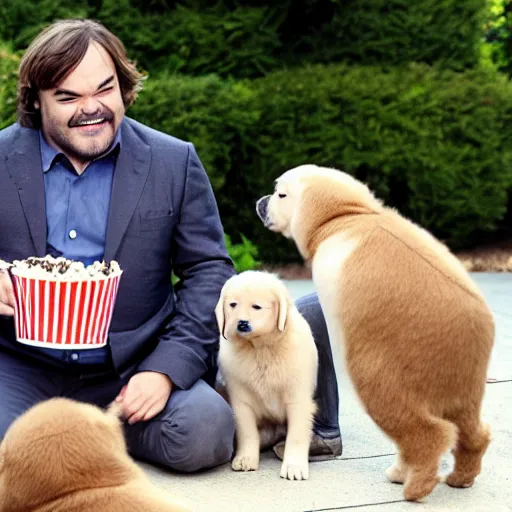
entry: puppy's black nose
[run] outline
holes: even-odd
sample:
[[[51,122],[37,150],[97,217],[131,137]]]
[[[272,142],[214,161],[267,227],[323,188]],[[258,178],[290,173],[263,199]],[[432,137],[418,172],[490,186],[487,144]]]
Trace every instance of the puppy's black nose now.
[[[251,327],[248,320],[239,320],[237,326],[237,330],[240,332],[246,333],[251,331]]]
[[[256,204],[256,209],[257,213],[261,220],[265,223],[269,220],[267,219],[268,213],[268,203],[270,199],[270,194],[259,199]]]

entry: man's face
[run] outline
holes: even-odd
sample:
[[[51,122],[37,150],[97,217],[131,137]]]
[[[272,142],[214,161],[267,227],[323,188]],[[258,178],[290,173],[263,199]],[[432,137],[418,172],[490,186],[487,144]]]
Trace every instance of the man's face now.
[[[39,92],[39,101],[35,104],[41,111],[43,133],[48,143],[63,151],[75,165],[83,166],[106,151],[112,143],[125,111],[114,63],[106,50],[99,44],[91,42],[81,62],[56,88]]]

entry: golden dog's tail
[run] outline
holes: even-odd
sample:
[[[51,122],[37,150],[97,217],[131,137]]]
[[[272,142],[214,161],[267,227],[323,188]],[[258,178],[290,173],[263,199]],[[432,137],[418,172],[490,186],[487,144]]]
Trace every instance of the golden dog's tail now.
[[[122,409],[121,404],[115,401],[114,401],[109,404],[109,405],[106,410],[107,414],[120,418],[122,417]]]

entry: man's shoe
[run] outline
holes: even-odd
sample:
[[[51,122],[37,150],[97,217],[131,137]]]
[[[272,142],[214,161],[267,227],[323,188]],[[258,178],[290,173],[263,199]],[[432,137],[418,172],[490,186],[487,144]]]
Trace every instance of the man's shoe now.
[[[342,441],[341,437],[337,437],[330,439],[323,438],[313,433],[313,435],[310,446],[309,455],[309,462],[332,460],[342,455]],[[277,457],[283,461],[285,442],[284,440],[274,445],[273,450]]]

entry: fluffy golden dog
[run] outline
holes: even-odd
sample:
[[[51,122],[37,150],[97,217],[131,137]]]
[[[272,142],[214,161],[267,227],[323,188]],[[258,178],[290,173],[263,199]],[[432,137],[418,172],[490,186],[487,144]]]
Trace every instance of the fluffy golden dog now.
[[[78,512],[85,511],[118,512],[188,512],[193,509],[183,501],[165,494],[151,484],[142,470],[132,461],[127,452],[121,423],[117,416],[119,411],[113,406],[107,414],[97,407],[63,398],[55,398],[35,405],[13,423],[7,432],[0,446],[0,512]]]
[[[313,398],[316,385],[318,358],[316,348],[309,325],[296,308],[284,284],[275,276],[264,272],[248,271],[231,278],[224,285],[215,311],[221,334],[219,364],[226,383],[229,400],[234,412],[237,436],[237,450],[231,466],[236,471],[258,470],[260,449],[266,446],[286,425],[286,442],[280,476],[292,480],[306,480],[309,474],[308,459],[313,419],[316,408]]]
[[[386,472],[391,481],[405,484],[404,495],[407,500],[416,500],[429,494],[439,481],[438,470],[440,456],[451,447],[454,451],[455,468],[445,481],[453,487],[470,487],[481,470],[481,461],[490,441],[490,429],[481,423],[480,414],[488,365],[494,340],[494,321],[486,302],[458,259],[442,244],[424,230],[381,203],[363,183],[340,171],[307,165],[286,172],[276,181],[274,195],[262,197],[257,204],[257,213],[268,228],[294,240],[304,259],[311,265],[313,278],[326,319],[334,353],[341,347],[349,376],[370,417],[398,446],[397,462]]]

